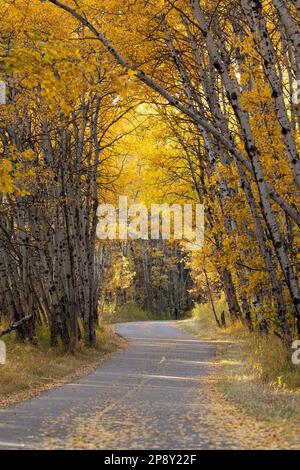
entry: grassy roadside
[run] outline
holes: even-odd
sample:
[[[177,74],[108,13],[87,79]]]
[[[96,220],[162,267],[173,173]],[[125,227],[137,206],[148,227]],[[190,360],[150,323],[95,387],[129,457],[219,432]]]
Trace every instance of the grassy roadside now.
[[[97,343],[96,348],[88,348],[79,344],[75,355],[67,354],[61,348],[53,349],[49,347],[47,339],[47,332],[43,331],[39,331],[39,346],[33,346],[29,344],[19,344],[15,339],[14,333],[8,335],[5,339],[7,350],[7,361],[5,365],[0,365],[0,409],[17,403],[37,395],[42,391],[51,389],[62,385],[82,376],[87,375],[95,369],[107,355],[116,351],[127,343],[115,333],[113,327],[109,326],[105,326],[97,331]]]
[[[256,334],[249,334],[239,325],[220,330],[215,324],[209,306],[203,305],[196,307],[192,318],[178,323],[178,327],[189,333],[202,339],[214,341],[217,346],[217,352],[216,363],[211,382],[219,395],[242,411],[258,419],[267,421],[286,420],[299,424],[300,412],[300,366],[293,366],[291,362],[291,354],[284,349],[281,342],[275,335],[266,339]]]

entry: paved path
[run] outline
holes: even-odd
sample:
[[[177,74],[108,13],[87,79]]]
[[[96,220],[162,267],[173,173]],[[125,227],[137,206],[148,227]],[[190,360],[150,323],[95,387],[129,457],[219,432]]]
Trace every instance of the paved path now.
[[[57,389],[43,393],[38,397],[0,412],[0,449],[37,449],[41,448],[60,449],[66,448],[87,449],[202,449],[226,447],[226,442],[215,441],[216,430],[210,427],[206,415],[209,409],[209,399],[200,381],[208,375],[215,355],[215,344],[197,340],[174,328],[171,322],[139,322],[118,325],[116,330],[130,341],[128,347],[104,361],[95,372],[81,379]]]

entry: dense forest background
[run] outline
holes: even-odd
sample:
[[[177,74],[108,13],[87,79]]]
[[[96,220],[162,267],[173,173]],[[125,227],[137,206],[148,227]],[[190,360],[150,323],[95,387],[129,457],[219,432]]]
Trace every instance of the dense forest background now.
[[[19,341],[36,343],[40,326],[48,328],[52,347],[60,343],[72,351],[78,341],[95,344],[96,330],[103,319],[120,318],[120,311],[139,309],[154,318],[183,318],[195,303],[210,303],[211,313],[219,327],[238,322],[246,329],[277,337],[287,346],[300,335],[299,242],[300,133],[300,2],[296,0],[229,1],[131,0],[103,2],[98,0],[56,1],[0,0],[0,78],[6,85],[6,103],[0,106],[0,320],[6,333],[15,327]],[[187,252],[183,243],[169,241],[114,243],[101,242],[96,238],[97,208],[101,202],[116,204],[121,194],[141,203],[200,203],[205,205],[205,244],[202,250]],[[225,302],[221,312],[215,306],[221,297]]]

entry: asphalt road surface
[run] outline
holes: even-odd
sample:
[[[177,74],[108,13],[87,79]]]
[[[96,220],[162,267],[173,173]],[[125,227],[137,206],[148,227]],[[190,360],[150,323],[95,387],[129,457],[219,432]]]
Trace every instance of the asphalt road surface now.
[[[211,369],[215,354],[215,345],[209,342],[197,340],[173,327],[172,322],[139,322],[118,325],[116,330],[130,341],[127,348],[108,357],[95,372],[75,382],[42,394],[35,398],[0,412],[0,449],[173,449],[171,450],[222,448],[228,447],[227,443],[220,441],[217,427],[209,422],[209,398],[202,382]]]

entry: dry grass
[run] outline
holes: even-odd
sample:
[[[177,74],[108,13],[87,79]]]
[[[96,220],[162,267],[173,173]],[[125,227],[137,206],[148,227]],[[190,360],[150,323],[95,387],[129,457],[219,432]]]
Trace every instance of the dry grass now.
[[[214,382],[218,391],[228,400],[249,414],[263,420],[286,419],[299,422],[300,414],[300,366],[293,366],[291,362],[292,351],[287,351],[280,340],[274,334],[264,338],[258,334],[248,334],[240,324],[224,329],[219,329],[216,325],[209,305],[196,306],[192,319],[179,323],[179,327],[198,337],[216,342],[217,346],[217,363],[214,373]],[[218,311],[222,310],[222,305],[218,305]]]
[[[218,350],[219,360],[218,377],[218,390],[249,413],[266,420],[273,420],[275,417],[299,421],[300,415],[300,392],[299,385],[300,370],[296,366],[292,367],[287,357],[286,352],[279,340],[275,337],[267,341],[254,335],[249,339],[249,335],[245,335],[242,341],[235,341]]]
[[[48,346],[47,336],[47,332],[43,330],[39,332],[39,346],[33,346],[29,344],[20,344],[15,339],[14,334],[9,335],[5,340],[7,347],[7,361],[5,365],[0,365],[0,409],[36,395],[44,390],[53,388],[61,385],[93,371],[106,355],[117,350],[125,344],[125,341],[115,334],[113,328],[105,326],[97,331],[97,343],[96,348],[87,348],[80,343],[75,354],[73,355],[63,352],[61,348],[53,349]]]

